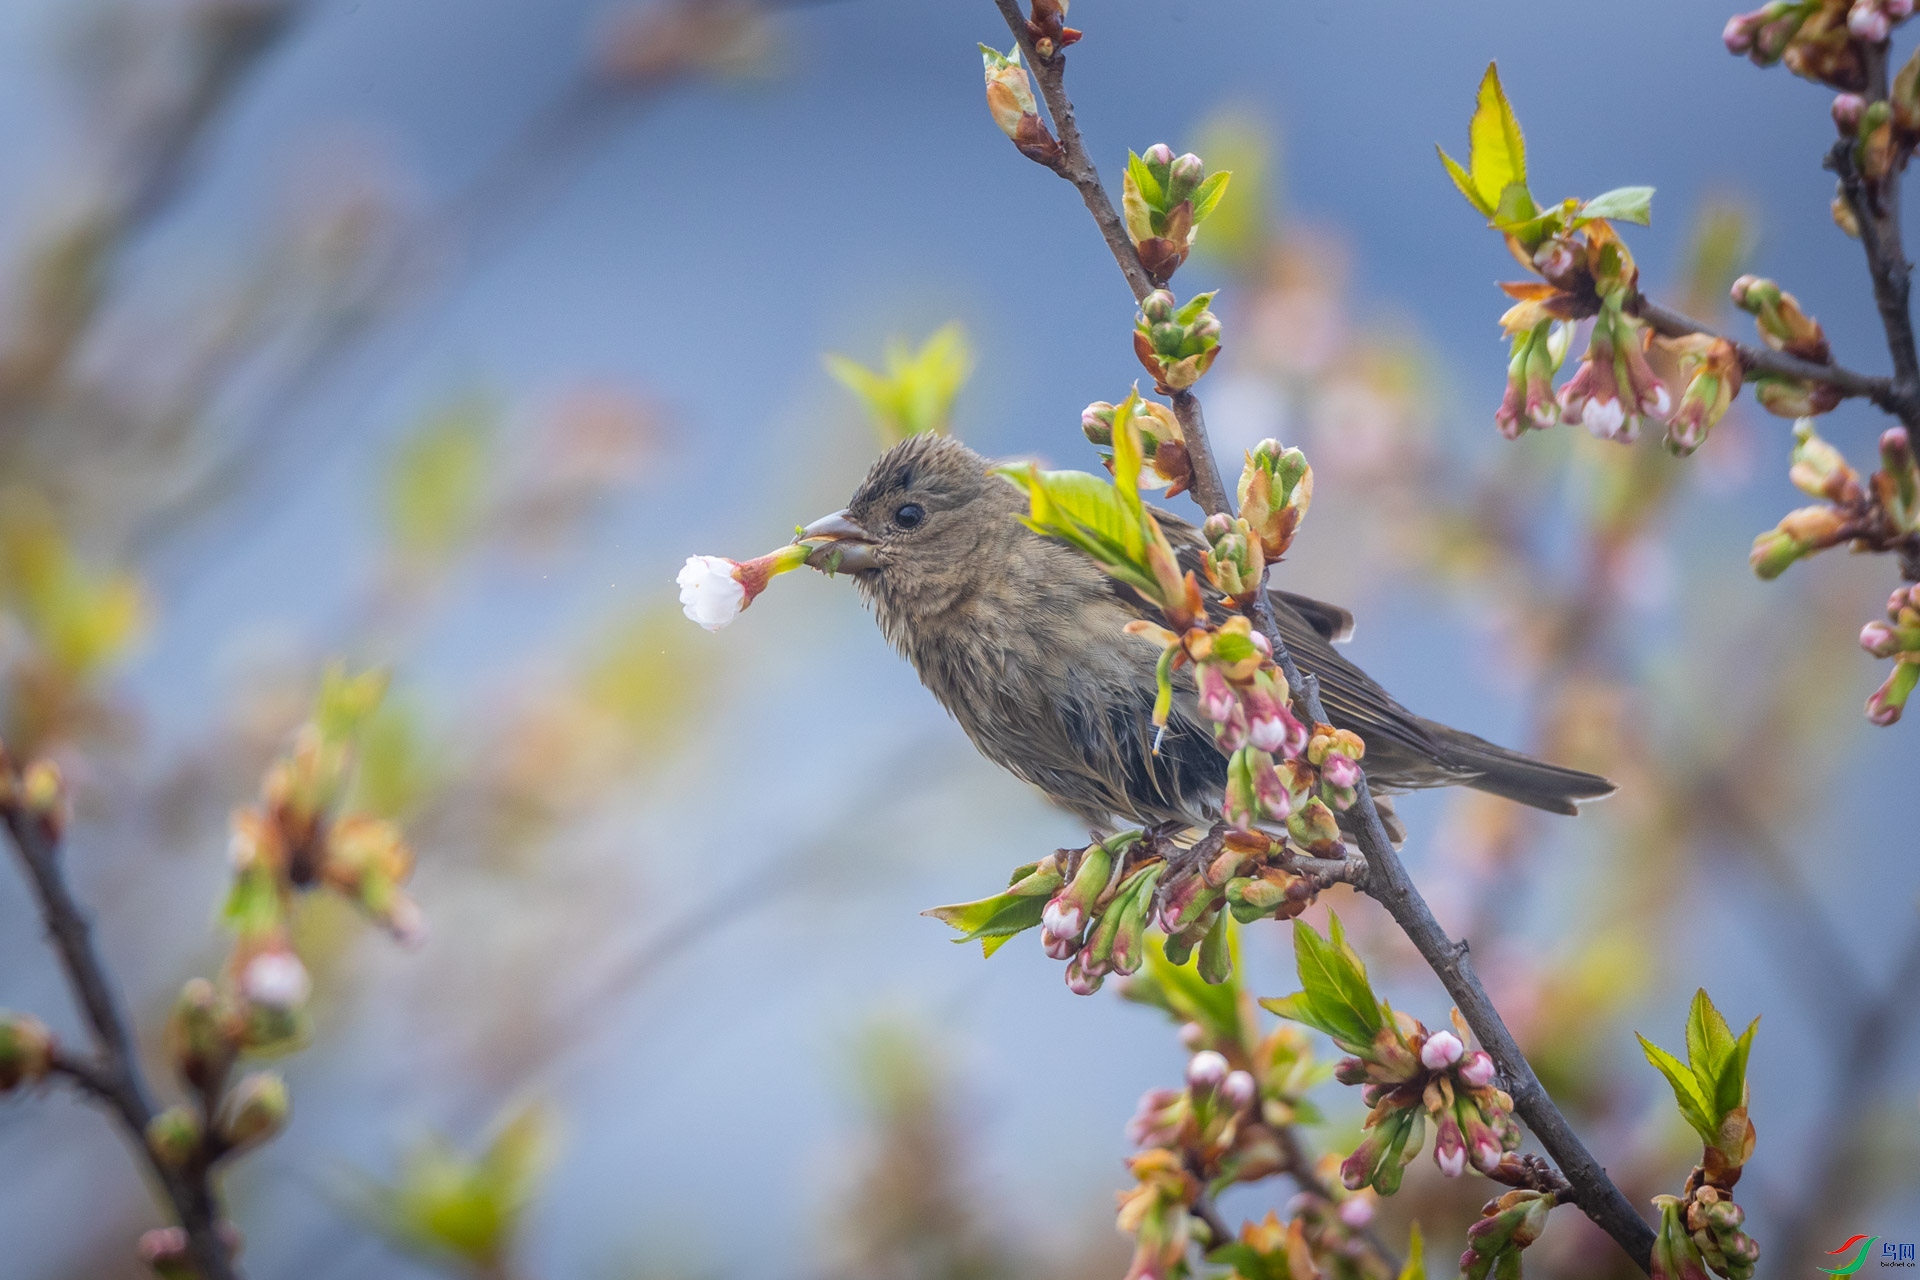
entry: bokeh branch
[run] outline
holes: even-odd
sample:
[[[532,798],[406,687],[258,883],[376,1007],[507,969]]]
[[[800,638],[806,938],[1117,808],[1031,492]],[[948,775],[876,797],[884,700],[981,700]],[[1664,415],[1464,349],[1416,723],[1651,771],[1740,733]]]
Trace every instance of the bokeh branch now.
[[[239,1274],[217,1232],[221,1208],[204,1166],[176,1168],[159,1159],[146,1138],[156,1113],[127,1021],[94,944],[89,919],[66,883],[60,857],[61,821],[58,788],[39,783],[51,808],[35,803],[28,793],[31,780],[22,781],[5,755],[0,753],[0,815],[33,890],[47,934],[88,1025],[98,1055],[91,1061],[57,1051],[50,1052],[50,1067],[72,1079],[111,1111],[165,1196],[186,1234],[189,1257],[205,1280],[236,1280]]]
[[[1515,1107],[1557,1163],[1570,1186],[1571,1200],[1618,1242],[1642,1269],[1648,1269],[1655,1235],[1580,1140],[1535,1075],[1475,973],[1465,944],[1452,941],[1440,926],[1397,855],[1363,776],[1350,814],[1371,872],[1362,888],[1384,906],[1441,981],[1511,1087]],[[1064,85],[1065,56],[1058,48],[1042,58],[1027,20],[1013,0],[995,0],[1039,84],[1058,133],[1060,156],[1050,166],[1079,190],[1138,300],[1154,288],[1120,217],[1106,193],[1080,135]],[[1197,502],[1210,516],[1234,513],[1211,448],[1198,398],[1188,389],[1173,393],[1192,469],[1191,489]],[[1273,659],[1297,695],[1310,725],[1327,722],[1314,681],[1304,679],[1283,640],[1263,583],[1253,596],[1254,618],[1272,646]]]

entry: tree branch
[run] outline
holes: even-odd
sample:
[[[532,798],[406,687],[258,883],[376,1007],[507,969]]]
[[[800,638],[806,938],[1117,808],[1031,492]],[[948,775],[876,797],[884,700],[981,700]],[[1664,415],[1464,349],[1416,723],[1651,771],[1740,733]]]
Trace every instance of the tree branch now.
[[[1842,139],[1831,149],[1825,165],[1839,176],[1841,193],[1855,215],[1894,369],[1892,402],[1883,406],[1911,429],[1920,429],[1920,362],[1909,304],[1911,266],[1904,257],[1899,221],[1900,189],[1898,170],[1875,182],[1862,175],[1856,162],[1854,140]],[[1883,42],[1867,46],[1868,103],[1884,101],[1888,98],[1888,45]]]
[[[95,1041],[98,1059],[90,1063],[62,1054],[54,1067],[107,1107],[117,1119],[164,1192],[188,1237],[189,1255],[202,1280],[238,1280],[240,1274],[215,1230],[221,1215],[217,1196],[205,1170],[178,1171],[157,1160],[146,1143],[146,1130],[155,1112],[124,1014],[93,943],[89,920],[64,881],[57,840],[36,816],[17,803],[0,804],[0,814],[36,896],[49,941],[56,952]]]
[[[1351,814],[1358,819],[1358,843],[1372,869],[1362,888],[1383,905],[1442,982],[1472,1030],[1507,1080],[1516,1108],[1568,1179],[1571,1200],[1620,1244],[1641,1269],[1648,1270],[1654,1234],[1578,1138],[1534,1074],[1474,972],[1464,943],[1454,943],[1440,927],[1391,845],[1363,775]],[[1024,54],[1054,122],[1063,155],[1056,170],[1077,188],[1138,300],[1153,287],[1087,153],[1064,88],[1064,51],[1047,60],[1037,56],[1016,0],[994,0]],[[1214,457],[1197,397],[1187,390],[1173,396],[1192,467],[1191,489],[1198,504],[1210,514],[1231,513],[1233,508]],[[1326,722],[1315,681],[1303,677],[1282,639],[1264,584],[1255,597],[1255,620],[1270,641],[1275,660],[1313,723]]]
[[[1628,308],[1658,334],[1670,337],[1698,334],[1727,341],[1732,345],[1745,372],[1769,373],[1827,384],[1848,397],[1864,397],[1889,413],[1898,413],[1899,395],[1893,379],[1862,374],[1838,365],[1812,362],[1766,347],[1740,342],[1679,312],[1661,306],[1645,296],[1637,293]]]

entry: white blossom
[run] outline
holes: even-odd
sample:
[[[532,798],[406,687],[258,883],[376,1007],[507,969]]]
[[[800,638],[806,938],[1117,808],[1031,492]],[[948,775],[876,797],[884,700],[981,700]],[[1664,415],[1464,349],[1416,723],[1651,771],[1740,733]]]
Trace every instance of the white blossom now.
[[[746,592],[742,583],[734,576],[735,561],[715,556],[693,556],[688,558],[676,578],[684,613],[691,620],[711,631],[717,631],[730,623],[746,605]]]

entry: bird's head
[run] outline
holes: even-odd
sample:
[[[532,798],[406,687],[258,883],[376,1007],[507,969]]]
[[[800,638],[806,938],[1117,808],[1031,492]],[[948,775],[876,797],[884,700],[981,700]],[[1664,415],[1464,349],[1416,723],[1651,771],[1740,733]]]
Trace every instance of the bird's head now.
[[[991,462],[952,437],[924,432],[893,446],[875,462],[846,508],[805,527],[801,539],[827,539],[808,560],[813,567],[853,575],[864,594],[889,613],[913,615],[940,609],[968,591],[980,576],[1007,562],[1020,538],[1030,537],[1013,517],[1026,509],[1025,499],[1012,485],[988,473]]]

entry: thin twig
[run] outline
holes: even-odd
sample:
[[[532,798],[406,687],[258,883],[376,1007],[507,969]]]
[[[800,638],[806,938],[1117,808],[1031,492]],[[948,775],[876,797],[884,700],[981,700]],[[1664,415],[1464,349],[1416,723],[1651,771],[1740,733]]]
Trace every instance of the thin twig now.
[[[99,1060],[85,1065],[69,1057],[55,1064],[112,1112],[164,1191],[188,1237],[189,1256],[203,1280],[238,1280],[239,1273],[215,1229],[221,1217],[217,1195],[204,1168],[176,1170],[158,1160],[146,1143],[146,1132],[155,1112],[127,1023],[94,944],[88,917],[73,896],[62,873],[57,841],[36,816],[16,804],[0,805],[0,813],[33,888],[49,938],[92,1033]]]
[[[1920,429],[1920,362],[1909,304],[1911,266],[1904,257],[1900,226],[1900,173],[1891,172],[1878,182],[1869,181],[1856,165],[1854,140],[1841,139],[1830,151],[1826,164],[1839,177],[1841,192],[1856,220],[1894,370],[1892,402],[1884,406],[1911,429]],[[1884,102],[1888,96],[1888,45],[1883,42],[1866,47],[1867,102]]]
[[[1864,397],[1888,412],[1897,412],[1898,396],[1894,379],[1863,374],[1835,364],[1811,362],[1774,349],[1737,341],[1713,327],[1658,304],[1642,295],[1636,295],[1629,308],[1657,333],[1670,338],[1697,334],[1727,341],[1734,349],[1744,371],[1767,373],[1827,384],[1847,397]]]
[[[1439,925],[1392,847],[1363,775],[1351,814],[1358,819],[1360,849],[1373,869],[1361,888],[1383,905],[1442,982],[1472,1030],[1505,1077],[1516,1108],[1568,1179],[1571,1200],[1620,1244],[1641,1269],[1648,1270],[1654,1234],[1573,1131],[1532,1070],[1474,971],[1464,943],[1454,943]],[[1063,155],[1057,170],[1079,190],[1138,300],[1153,287],[1088,155],[1064,88],[1065,53],[1039,58],[1015,0],[994,0],[1023,52],[1055,124]],[[1173,396],[1192,467],[1191,488],[1197,503],[1210,514],[1231,513],[1232,505],[1215,461],[1198,399],[1189,390]],[[1314,680],[1303,678],[1281,636],[1264,584],[1254,598],[1255,620],[1270,640],[1274,658],[1314,724],[1326,721]]]

